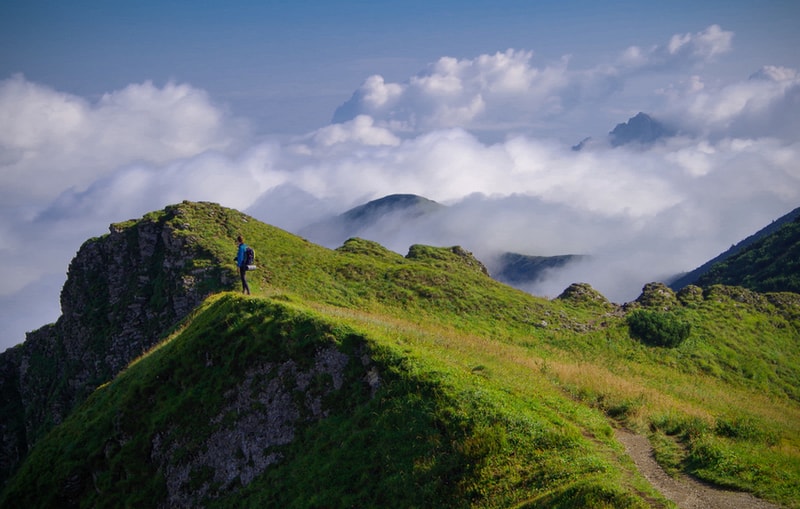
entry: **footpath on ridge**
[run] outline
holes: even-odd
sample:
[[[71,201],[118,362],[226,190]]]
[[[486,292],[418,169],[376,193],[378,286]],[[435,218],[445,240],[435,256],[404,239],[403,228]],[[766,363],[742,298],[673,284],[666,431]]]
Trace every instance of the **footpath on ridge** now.
[[[781,509],[779,506],[757,498],[748,493],[721,489],[698,481],[684,474],[680,475],[676,478],[672,477],[663,470],[654,459],[652,448],[647,438],[625,429],[616,429],[616,439],[624,445],[626,451],[644,477],[666,498],[672,501],[681,509]]]

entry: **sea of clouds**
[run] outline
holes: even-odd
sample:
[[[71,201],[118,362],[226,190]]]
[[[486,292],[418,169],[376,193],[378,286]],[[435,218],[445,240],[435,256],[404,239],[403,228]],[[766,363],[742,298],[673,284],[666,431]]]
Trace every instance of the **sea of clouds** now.
[[[444,57],[402,82],[388,82],[379,75],[371,76],[333,113],[333,123],[297,136],[269,137],[191,84],[142,82],[88,100],[15,75],[0,82],[0,349],[23,341],[25,333],[58,318],[60,292],[69,262],[85,239],[105,233],[110,225],[183,200],[204,200],[243,210],[268,223],[296,232],[312,223],[390,193],[414,193],[450,206],[443,213],[409,224],[387,223],[368,232],[371,238],[404,255],[410,244],[461,245],[487,261],[502,250],[537,255],[590,254],[525,290],[552,298],[573,282],[588,282],[616,303],[635,299],[644,284],[692,269],[800,205],[800,76],[796,70],[768,64],[731,82],[706,82],[703,65],[731,51],[733,34],[715,25],[695,34],[679,34],[659,45],[623,49],[614,60],[584,69],[572,69],[568,56],[555,63],[538,63],[532,51],[510,50],[463,59]],[[568,143],[553,132],[579,132],[599,112],[618,112],[621,123],[641,109],[677,130],[678,135],[650,145],[610,146],[603,132],[578,134]],[[650,99],[633,110],[619,106],[632,88],[657,82],[658,86],[636,92]],[[593,135],[579,152],[571,147],[585,135]]]

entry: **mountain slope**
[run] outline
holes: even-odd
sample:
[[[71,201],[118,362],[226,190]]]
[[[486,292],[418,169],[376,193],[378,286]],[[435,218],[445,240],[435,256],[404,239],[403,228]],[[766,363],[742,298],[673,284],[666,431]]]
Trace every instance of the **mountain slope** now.
[[[4,480],[14,471],[31,446],[97,387],[113,378],[127,364],[154,344],[209,293],[234,287],[239,283],[232,260],[238,233],[256,247],[260,269],[249,274],[254,291],[269,284],[271,288],[287,288],[304,298],[379,310],[386,308],[382,303],[395,289],[373,288],[361,295],[347,286],[372,275],[376,269],[349,263],[352,254],[360,251],[379,252],[388,260],[400,261],[404,258],[372,243],[353,240],[341,248],[340,255],[271,226],[265,225],[239,212],[208,203],[184,202],[131,221],[111,225],[109,234],[85,242],[72,262],[62,296],[63,313],[57,322],[32,332],[25,343],[0,355],[0,406],[5,411],[0,427],[3,454],[0,458],[0,480]],[[439,269],[413,271],[390,262],[386,285],[402,287],[402,296],[423,317],[432,309],[430,302],[451,306],[449,293],[438,291],[432,279],[439,280]],[[437,253],[421,248],[412,249],[413,258],[435,257],[439,268],[465,263],[474,265],[473,283],[476,289],[491,283],[485,276],[485,268],[463,251]],[[417,298],[427,294],[430,303],[421,306]],[[500,297],[491,297],[501,307]]]
[[[699,267],[670,283],[670,287],[677,290],[689,284],[708,286],[715,284],[723,284],[741,286],[758,291],[788,291],[800,293],[800,229],[800,208],[797,208],[735,245],[725,252]]]
[[[211,295],[159,345],[98,390],[35,445],[26,461],[0,495],[0,506],[21,502],[27,507],[78,506],[222,507],[417,506],[480,507],[668,507],[636,470],[614,437],[613,426],[625,426],[649,434],[662,465],[800,508],[800,350],[800,297],[790,293],[763,295],[734,287],[687,288],[677,295],[664,285],[649,284],[639,299],[621,309],[585,285],[573,285],[556,300],[539,299],[491,280],[480,262],[462,249],[413,246],[406,258],[368,241],[353,239],[337,250],[328,250],[217,205],[180,204],[183,232],[225,264],[233,252],[232,236],[241,231],[257,250],[259,269],[251,273],[253,298],[227,292]],[[675,321],[692,326],[688,339],[674,348],[654,348],[632,335],[627,322],[635,312],[649,312],[656,322]]]

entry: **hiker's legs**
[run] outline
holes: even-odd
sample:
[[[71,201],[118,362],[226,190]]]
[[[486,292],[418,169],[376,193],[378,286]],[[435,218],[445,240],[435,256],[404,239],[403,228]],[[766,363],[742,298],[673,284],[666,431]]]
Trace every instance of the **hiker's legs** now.
[[[243,293],[250,294],[250,291],[249,286],[246,279],[246,273],[247,271],[245,267],[240,267],[240,271],[241,279],[242,283]]]

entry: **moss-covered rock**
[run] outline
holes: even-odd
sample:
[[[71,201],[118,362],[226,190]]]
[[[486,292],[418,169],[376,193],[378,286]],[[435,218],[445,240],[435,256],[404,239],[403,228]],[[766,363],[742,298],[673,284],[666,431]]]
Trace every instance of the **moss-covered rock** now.
[[[427,262],[439,267],[444,268],[454,264],[469,268],[489,277],[489,272],[482,262],[481,262],[470,252],[459,246],[455,246],[446,248],[422,245],[412,245],[406,257],[407,259],[416,261]]]
[[[658,309],[666,311],[673,308],[679,304],[677,297],[674,291],[663,283],[653,282],[645,285],[642,292],[635,302],[645,308]]]
[[[603,307],[610,310],[615,306],[604,296],[590,285],[586,283],[573,283],[564,290],[556,299],[576,304],[580,304]]]

